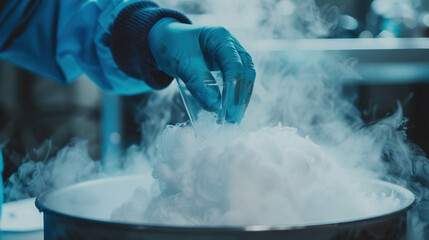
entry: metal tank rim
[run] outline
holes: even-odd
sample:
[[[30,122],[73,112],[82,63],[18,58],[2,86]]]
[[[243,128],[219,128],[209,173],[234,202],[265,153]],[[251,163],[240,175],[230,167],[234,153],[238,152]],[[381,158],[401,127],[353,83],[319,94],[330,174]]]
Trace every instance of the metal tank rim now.
[[[90,184],[95,184],[99,182],[112,181],[120,179],[141,179],[143,176],[136,175],[132,176],[127,176],[103,178],[84,182],[72,185],[66,187],[53,189],[42,193],[36,198],[35,204],[39,211],[45,213],[53,215],[62,218],[96,225],[109,226],[119,229],[128,230],[167,232],[184,233],[188,232],[197,233],[218,233],[251,232],[272,232],[298,230],[311,230],[313,229],[339,227],[360,224],[365,224],[371,222],[377,222],[384,219],[400,216],[408,212],[416,203],[416,199],[413,193],[409,190],[401,186],[386,181],[375,179],[369,179],[364,181],[380,185],[383,185],[391,188],[404,196],[406,200],[402,207],[390,212],[367,217],[368,218],[355,219],[340,221],[342,220],[319,223],[302,224],[290,225],[238,225],[230,225],[226,226],[218,225],[202,225],[198,226],[178,225],[171,225],[136,223],[123,222],[105,221],[97,219],[92,219],[59,212],[48,207],[43,203],[49,196],[57,191],[81,187]]]

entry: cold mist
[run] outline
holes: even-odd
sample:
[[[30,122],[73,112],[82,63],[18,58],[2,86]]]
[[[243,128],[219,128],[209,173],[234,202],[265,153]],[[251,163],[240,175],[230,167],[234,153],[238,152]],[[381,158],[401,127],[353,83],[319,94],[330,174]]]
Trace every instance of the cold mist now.
[[[364,190],[368,183],[340,167],[332,157],[327,154],[308,138],[299,137],[297,129],[280,126],[262,128],[256,131],[245,131],[235,125],[217,125],[214,115],[200,116],[198,124],[204,125],[195,127],[180,125],[168,127],[161,136],[158,148],[158,154],[154,163],[153,177],[158,180],[156,193],[147,200],[148,194],[136,194],[132,200],[113,212],[112,219],[119,221],[177,225],[283,225],[300,225],[356,219],[393,211],[402,205],[395,194],[385,195],[378,195],[374,192]],[[147,208],[133,208],[129,206],[138,206],[143,203],[148,203]]]

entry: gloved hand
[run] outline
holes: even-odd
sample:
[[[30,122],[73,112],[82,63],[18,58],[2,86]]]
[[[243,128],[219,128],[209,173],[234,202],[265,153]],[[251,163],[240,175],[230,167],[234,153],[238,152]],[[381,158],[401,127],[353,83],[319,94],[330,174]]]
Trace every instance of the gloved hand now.
[[[256,74],[251,57],[234,37],[225,29],[221,27],[198,27],[193,25],[180,23],[171,18],[163,18],[153,26],[149,34],[149,42],[150,48],[159,69],[171,76],[182,79],[193,96],[199,101],[203,108],[210,111],[214,111],[220,108],[221,104],[221,100],[219,88],[213,84],[215,81],[210,72],[220,70],[222,74],[224,87],[227,86],[228,91],[223,93],[223,98],[227,97],[226,106],[226,114],[225,118],[228,122],[239,123],[243,117],[251,96]]]

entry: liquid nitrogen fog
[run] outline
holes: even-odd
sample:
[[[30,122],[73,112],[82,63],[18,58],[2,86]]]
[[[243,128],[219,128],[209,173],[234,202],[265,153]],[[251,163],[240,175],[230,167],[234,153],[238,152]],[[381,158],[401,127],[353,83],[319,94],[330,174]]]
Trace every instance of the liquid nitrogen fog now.
[[[112,213],[112,220],[157,224],[188,225],[277,225],[285,224],[294,225],[357,219],[393,211],[400,206],[400,201],[393,196],[380,195],[375,193],[369,194],[362,190],[360,182],[339,166],[335,160],[307,137],[301,137],[294,128],[279,126],[262,128],[256,131],[245,131],[236,125],[223,126],[216,124],[215,117],[208,115],[202,117],[195,127],[180,125],[167,127],[159,142],[157,159],[154,164],[153,177],[158,180],[155,184],[156,191],[147,192],[143,189],[137,189],[132,198]]]

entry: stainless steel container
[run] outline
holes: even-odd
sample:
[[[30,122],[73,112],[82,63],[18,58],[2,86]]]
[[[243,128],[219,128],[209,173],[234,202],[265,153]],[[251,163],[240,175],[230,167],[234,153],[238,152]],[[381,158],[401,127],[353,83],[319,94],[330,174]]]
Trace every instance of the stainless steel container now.
[[[407,230],[407,212],[413,205],[415,201],[414,195],[409,191],[399,186],[386,182],[374,180],[369,181],[367,186],[373,190],[393,194],[401,200],[401,207],[394,211],[379,215],[370,216],[364,219],[354,219],[342,222],[327,222],[314,225],[252,226],[228,227],[228,226],[192,227],[170,226],[117,222],[110,221],[110,215],[113,210],[129,199],[137,186],[148,188],[154,180],[149,177],[131,176],[104,179],[87,182],[64,188],[43,193],[36,199],[36,205],[44,214],[44,234],[45,240],[67,239],[94,240],[98,239],[109,240],[141,239],[148,240],[176,239],[180,240],[201,239],[207,240],[212,239],[233,240],[244,239],[248,240],[259,239],[307,239],[332,240],[339,239],[343,240],[352,239],[382,239],[391,240],[405,238]]]

